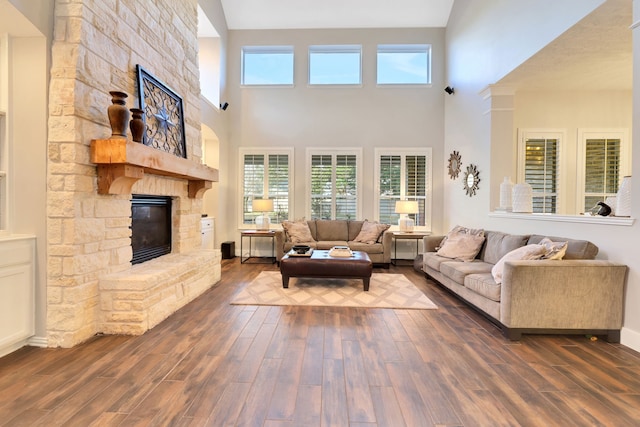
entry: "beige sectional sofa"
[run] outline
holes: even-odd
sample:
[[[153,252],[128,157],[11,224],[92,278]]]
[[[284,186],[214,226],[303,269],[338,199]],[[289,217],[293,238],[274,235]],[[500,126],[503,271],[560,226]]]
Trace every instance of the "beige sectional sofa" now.
[[[283,222],[283,230],[276,230],[275,240],[276,250],[276,259],[278,263],[284,255],[295,245],[304,244],[316,249],[326,250],[338,245],[348,245],[351,250],[366,252],[374,265],[388,268],[391,260],[392,233],[388,231],[389,225],[369,223],[369,227],[375,224],[381,232],[375,241],[368,243],[356,241],[362,230],[365,221],[351,220],[324,220],[319,219],[303,221],[307,224],[309,231],[309,237],[302,239],[297,239],[291,233],[286,231],[287,228]]]
[[[484,314],[501,327],[507,338],[517,340],[524,334],[553,333],[603,335],[611,342],[619,342],[622,324],[624,289],[627,267],[605,260],[595,260],[599,249],[592,242],[554,237],[548,237],[554,242],[568,241],[565,256],[560,260],[541,259],[529,260],[515,260],[503,262],[502,283],[497,283],[492,272],[493,267],[506,254],[525,245],[539,244],[545,236],[537,235],[516,235],[493,231],[484,231],[485,238],[477,257],[469,262],[443,257],[436,253],[444,236],[428,236],[424,237],[423,272]]]

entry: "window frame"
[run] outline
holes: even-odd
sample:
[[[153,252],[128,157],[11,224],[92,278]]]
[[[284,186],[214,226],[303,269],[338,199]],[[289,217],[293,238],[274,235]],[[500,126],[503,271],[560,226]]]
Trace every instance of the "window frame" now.
[[[432,83],[432,48],[431,44],[414,44],[406,43],[404,44],[378,44],[376,52],[376,84],[381,87],[390,86],[430,86]],[[380,74],[380,53],[390,54],[397,53],[425,53],[427,62],[426,67],[426,82],[385,82],[381,83],[379,80]]]
[[[377,221],[380,221],[381,185],[380,186],[381,174],[380,161],[382,156],[401,156],[401,183],[406,181],[406,156],[425,156],[425,197],[417,197],[413,196],[407,199],[407,187],[402,183],[400,193],[398,200],[415,200],[424,199],[424,225],[422,226],[416,222],[415,231],[431,232],[432,217],[433,177],[433,163],[432,147],[418,147],[390,148],[380,147],[374,149],[374,168],[375,172],[374,205],[374,216]],[[397,220],[395,223],[391,222],[392,230],[397,230]]]
[[[358,219],[362,216],[363,169],[362,164],[363,150],[361,147],[347,148],[328,148],[308,147],[305,154],[306,162],[305,176],[306,184],[305,214],[306,218],[314,218],[312,215],[312,156],[317,155],[332,155],[332,198],[331,219],[335,219],[336,209],[335,174],[336,162],[335,164],[336,156],[341,155],[355,155],[356,159],[356,211],[354,220]]]
[[[362,45],[356,44],[337,44],[333,45],[312,45],[308,46],[308,53],[307,82],[310,87],[358,87],[362,86],[363,75],[362,62]],[[324,83],[320,82],[316,83],[312,83],[312,56],[314,53],[319,54],[339,54],[358,53],[358,83],[348,82],[342,83],[338,82]]]
[[[562,196],[566,193],[566,186],[562,179],[562,172],[565,160],[563,154],[566,138],[566,131],[559,129],[526,129],[518,129],[518,153],[517,176],[517,183],[522,183],[526,182],[526,143],[528,139],[543,139],[547,140],[554,139],[558,140],[556,152],[556,163],[557,167],[555,172],[556,178],[556,192],[540,192],[534,190],[533,197],[542,197],[543,199],[547,197],[555,197],[556,208],[556,212],[545,212],[552,214],[560,214],[565,211],[563,205],[565,197]]]
[[[294,154],[294,148],[290,147],[276,147],[268,148],[246,147],[240,147],[238,159],[239,169],[239,189],[242,189],[242,194],[239,200],[238,211],[238,219],[239,229],[251,229],[255,228],[255,223],[251,224],[244,224],[244,218],[245,214],[244,209],[244,200],[246,196],[244,189],[245,177],[245,155],[263,155],[267,164],[269,155],[288,155],[288,200],[287,204],[288,208],[288,214],[286,220],[291,219],[295,204],[294,197]],[[263,197],[265,193],[269,198],[268,171],[265,166],[265,178],[263,182]],[[273,213],[269,213],[269,217],[273,220]]]
[[[293,45],[262,45],[258,46],[254,45],[241,46],[240,87],[293,87],[295,82],[295,50]],[[290,54],[291,58],[291,83],[270,83],[266,82],[260,83],[246,83],[245,78],[246,63],[245,54],[247,53],[254,53],[271,54],[275,55],[280,54]]]
[[[577,155],[576,168],[577,175],[576,179],[577,183],[576,200],[576,212],[583,212],[585,210],[585,200],[586,194],[585,190],[586,172],[586,143],[587,139],[620,139],[620,158],[618,187],[623,177],[627,175],[631,175],[631,141],[629,135],[629,130],[625,128],[579,128],[577,132]]]

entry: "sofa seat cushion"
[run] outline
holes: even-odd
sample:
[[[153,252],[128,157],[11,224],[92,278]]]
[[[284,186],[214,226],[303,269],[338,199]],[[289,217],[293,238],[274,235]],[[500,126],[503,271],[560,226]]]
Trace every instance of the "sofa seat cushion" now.
[[[440,267],[443,262],[451,262],[450,258],[443,257],[438,255],[434,252],[428,252],[423,254],[423,263],[428,267],[436,271],[440,271]]]
[[[376,243],[370,244],[359,242],[351,241],[347,243],[351,250],[356,251],[360,251],[365,252],[369,254],[374,254],[378,253],[382,254],[384,251],[384,246],[380,243]]]
[[[484,297],[497,302],[500,302],[501,292],[501,284],[496,283],[491,273],[477,273],[467,275],[464,279],[464,286],[468,289]]]
[[[345,240],[341,240],[327,241],[322,240],[317,242],[317,247],[315,248],[322,250],[328,250],[335,246],[347,246],[348,244],[349,243]]]
[[[485,236],[486,242],[480,253],[479,258],[486,262],[493,264],[496,264],[503,256],[512,251],[527,244],[529,237],[528,235],[516,235],[493,231],[486,231]]]
[[[487,263],[477,260],[469,262],[455,261],[442,262],[440,266],[440,272],[445,276],[459,284],[463,285],[466,276],[470,274],[485,273],[490,273],[493,266],[492,264]]]
[[[316,225],[316,241],[341,241],[345,242],[349,240],[349,236],[348,221],[344,220],[318,220],[315,221]]]

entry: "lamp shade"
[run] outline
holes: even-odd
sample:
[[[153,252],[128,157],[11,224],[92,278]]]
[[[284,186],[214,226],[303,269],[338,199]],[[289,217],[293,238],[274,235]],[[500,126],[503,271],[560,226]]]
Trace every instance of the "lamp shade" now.
[[[396,201],[395,206],[395,213],[402,214],[414,214],[419,212],[418,205],[418,201],[409,201],[406,200],[402,201]]]
[[[252,210],[255,212],[272,212],[274,207],[273,200],[269,199],[253,199],[252,204]]]

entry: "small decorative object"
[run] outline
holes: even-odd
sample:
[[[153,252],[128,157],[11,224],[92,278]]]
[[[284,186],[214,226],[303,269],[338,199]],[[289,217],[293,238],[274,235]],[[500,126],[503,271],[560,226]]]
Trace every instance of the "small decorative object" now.
[[[474,196],[479,188],[479,181],[480,183],[479,172],[476,166],[472,164],[467,166],[464,181],[464,189],[469,197]]]
[[[151,75],[138,64],[136,67],[138,79],[138,88],[140,104],[140,109],[144,110],[144,115],[146,127],[143,143],[154,148],[173,154],[179,157],[187,158],[185,133],[184,126],[183,102],[181,97],[162,82]]]
[[[513,185],[512,200],[512,212],[521,213],[533,213],[532,193],[532,189],[531,185],[525,182]]]
[[[109,93],[112,97],[112,104],[107,109],[108,116],[112,132],[111,138],[126,138],[129,119],[129,111],[126,106],[126,98],[128,97],[127,93],[119,91],[110,91]]]
[[[616,216],[617,197],[615,196],[608,196],[610,197],[606,197],[604,203],[610,207],[611,211],[610,215],[612,216]]]
[[[253,199],[252,204],[252,208],[253,212],[261,212],[261,214],[255,218],[256,230],[270,230],[270,217],[265,213],[273,211],[273,200],[269,199]]]
[[[129,124],[132,136],[132,140],[136,142],[142,142],[143,140],[146,125],[143,119],[144,110],[137,108],[132,108],[130,109],[132,116],[132,118]]]
[[[399,230],[402,232],[413,232],[415,221],[407,215],[410,214],[417,214],[419,211],[418,202],[416,201],[401,200],[395,202],[395,213],[401,214],[398,222]]]
[[[511,210],[512,206],[512,196],[513,184],[511,181],[510,177],[504,177],[504,181],[500,185],[500,209],[505,210]]]
[[[448,172],[451,179],[456,179],[458,176],[461,169],[461,157],[458,151],[453,151],[450,155],[448,162]]]
[[[310,250],[311,248],[310,246],[306,245],[294,245],[292,248],[293,251],[300,255],[304,254]]]
[[[618,190],[616,198],[616,204],[615,215],[621,217],[631,217],[631,176],[625,176],[622,181]]]
[[[599,201],[594,207],[591,211],[592,215],[607,216],[611,214],[612,210],[610,206],[605,203],[601,201]]]

